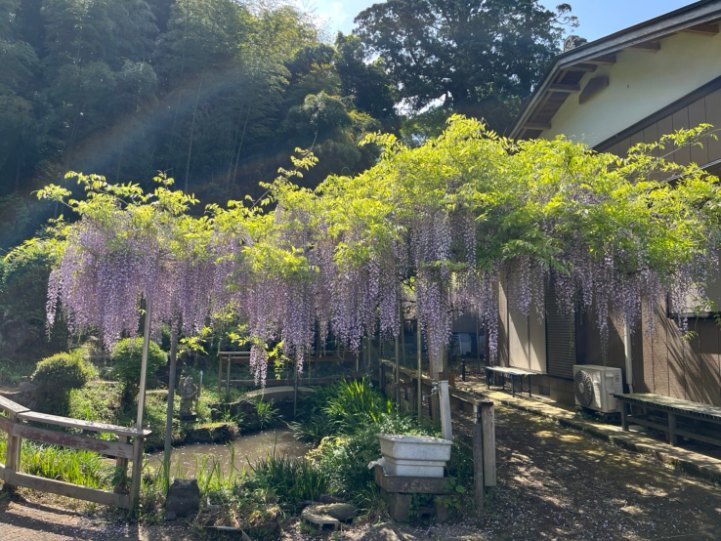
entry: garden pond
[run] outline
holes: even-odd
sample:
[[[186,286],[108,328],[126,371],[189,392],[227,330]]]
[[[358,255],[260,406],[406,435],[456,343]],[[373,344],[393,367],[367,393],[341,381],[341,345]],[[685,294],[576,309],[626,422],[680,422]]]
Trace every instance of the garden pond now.
[[[224,474],[230,473],[228,469],[232,458],[238,470],[244,470],[259,460],[273,455],[277,456],[300,457],[313,448],[311,444],[296,440],[291,430],[284,428],[278,428],[241,436],[230,442],[223,444],[190,444],[174,448],[171,461],[171,471],[173,475],[181,477],[195,476],[198,468],[204,463],[211,465],[216,461]],[[163,451],[150,453],[147,463],[155,467],[161,468],[163,457]]]

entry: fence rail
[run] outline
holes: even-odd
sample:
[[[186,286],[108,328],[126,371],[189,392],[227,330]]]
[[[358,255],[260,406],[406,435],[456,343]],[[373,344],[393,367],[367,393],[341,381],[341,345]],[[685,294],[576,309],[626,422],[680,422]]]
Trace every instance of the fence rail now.
[[[352,369],[353,360],[349,359],[333,357],[313,357],[306,360],[305,375],[301,378],[294,371],[290,376],[278,379],[268,378],[265,383],[266,387],[277,386],[292,386],[296,385],[313,386],[331,384],[346,378],[353,379],[362,377],[365,373],[357,369]],[[254,387],[258,384],[250,372],[243,374],[247,377],[235,377],[231,370],[235,367],[249,367],[250,353],[246,351],[220,351],[218,357],[218,375],[217,382],[219,395],[229,395],[231,386],[236,387]],[[316,366],[328,365],[333,364],[347,368],[351,366],[350,370],[346,369],[343,373],[317,376],[311,376],[311,367]],[[272,361],[268,361],[269,365],[268,373],[272,373]]]
[[[36,412],[0,395],[0,431],[7,433],[6,461],[0,465],[0,477],[4,482],[5,487],[25,487],[125,509],[133,509],[137,502],[140,487],[144,440],[150,434],[150,430],[142,430],[103,423],[80,420]],[[57,480],[21,473],[21,445],[23,439],[77,449],[93,451],[116,460],[115,485],[113,491],[109,491],[81,486]],[[116,442],[102,439],[87,434],[111,434],[117,437]],[[128,487],[128,465],[133,462],[132,479]],[[79,433],[69,433],[58,428],[73,428]]]

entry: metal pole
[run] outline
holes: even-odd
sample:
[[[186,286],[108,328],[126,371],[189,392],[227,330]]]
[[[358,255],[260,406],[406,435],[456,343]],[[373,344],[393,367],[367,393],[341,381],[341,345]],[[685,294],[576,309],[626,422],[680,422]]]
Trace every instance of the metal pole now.
[[[145,401],[148,356],[150,337],[150,325],[152,305],[152,300],[148,297],[145,301],[144,337],[141,362],[140,386],[139,388],[136,427],[139,431],[143,429],[143,421]]]

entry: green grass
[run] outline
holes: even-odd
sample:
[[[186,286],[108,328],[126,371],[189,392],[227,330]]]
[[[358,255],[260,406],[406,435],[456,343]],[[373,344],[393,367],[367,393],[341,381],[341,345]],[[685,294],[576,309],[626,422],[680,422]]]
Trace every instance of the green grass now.
[[[22,472],[55,480],[60,480],[70,483],[92,488],[112,489],[112,479],[115,472],[114,465],[104,460],[99,454],[90,451],[67,449],[49,445],[42,445],[27,441],[23,441],[21,449],[20,467]],[[6,457],[6,439],[0,439],[0,457]]]
[[[9,386],[15,386],[19,384],[22,378],[30,376],[35,369],[35,363],[15,361],[10,359],[2,358],[0,361],[0,385]]]
[[[120,387],[117,382],[94,380],[80,389],[75,389],[70,392],[70,396],[69,417],[89,421],[96,421],[116,424],[116,412],[119,407],[119,399]]]
[[[271,491],[280,504],[296,509],[300,502],[316,500],[328,491],[329,480],[324,471],[309,459],[301,458],[271,456],[260,460],[251,465],[253,476],[251,485],[257,488],[261,487]]]

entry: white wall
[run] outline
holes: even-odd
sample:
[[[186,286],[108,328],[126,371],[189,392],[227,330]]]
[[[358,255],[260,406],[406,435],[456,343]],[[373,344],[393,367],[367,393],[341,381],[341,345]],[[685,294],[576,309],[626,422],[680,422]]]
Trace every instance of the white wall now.
[[[617,55],[617,61],[614,65],[601,66],[596,71],[585,74],[581,82],[581,89],[591,77],[609,74],[610,84],[584,104],[579,104],[578,92],[569,96],[551,121],[552,128],[543,132],[542,137],[549,138],[562,134],[593,147],[721,75],[721,33],[712,36],[683,32],[661,40],[661,49],[655,52],[639,49],[627,49]]]

